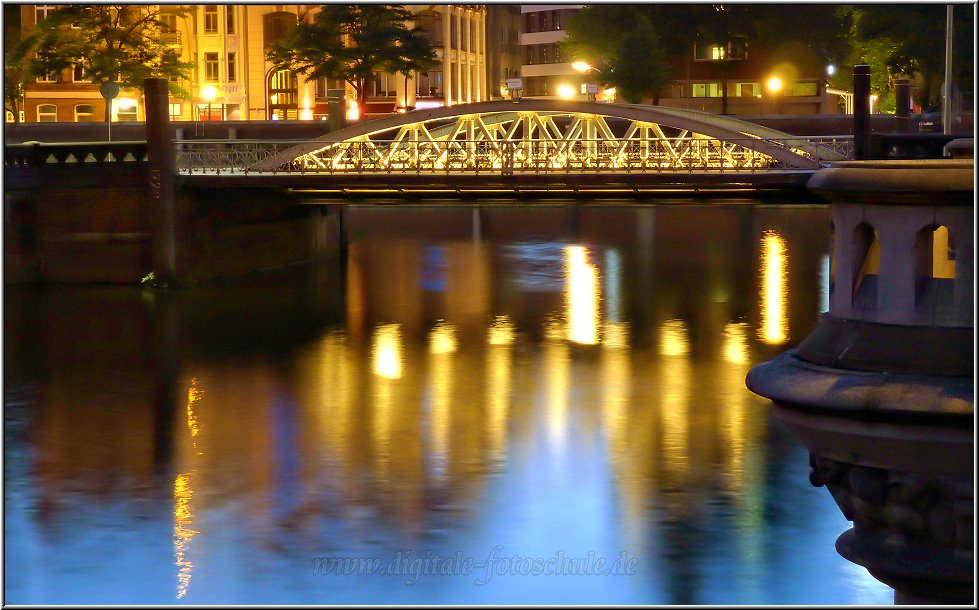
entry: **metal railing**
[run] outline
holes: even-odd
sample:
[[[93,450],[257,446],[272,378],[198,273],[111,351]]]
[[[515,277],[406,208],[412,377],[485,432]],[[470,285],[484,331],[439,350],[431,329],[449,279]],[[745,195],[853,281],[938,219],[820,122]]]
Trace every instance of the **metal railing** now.
[[[852,137],[827,138],[743,139],[738,140],[695,137],[652,140],[616,140],[608,139],[561,141],[552,140],[504,141],[481,140],[389,141],[351,141],[336,143],[317,141],[182,140],[175,143],[177,172],[184,174],[328,174],[484,173],[509,174],[716,172],[759,172],[792,169],[776,159],[756,149],[760,141],[774,146],[787,148],[818,163],[852,157]],[[290,150],[312,151],[291,155]]]

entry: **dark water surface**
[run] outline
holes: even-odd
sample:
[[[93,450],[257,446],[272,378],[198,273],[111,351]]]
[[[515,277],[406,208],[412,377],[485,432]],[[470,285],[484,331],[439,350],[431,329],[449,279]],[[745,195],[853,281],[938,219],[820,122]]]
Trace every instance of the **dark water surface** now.
[[[729,205],[404,207],[366,206],[347,209],[348,257],[194,288],[155,293],[120,287],[7,287],[4,294],[5,571],[6,603],[235,603],[872,604],[893,602],[892,591],[837,555],[833,541],[849,526],[826,491],[809,486],[807,453],[770,416],[769,404],[744,388],[746,370],[803,339],[826,305],[828,210],[741,202]]]

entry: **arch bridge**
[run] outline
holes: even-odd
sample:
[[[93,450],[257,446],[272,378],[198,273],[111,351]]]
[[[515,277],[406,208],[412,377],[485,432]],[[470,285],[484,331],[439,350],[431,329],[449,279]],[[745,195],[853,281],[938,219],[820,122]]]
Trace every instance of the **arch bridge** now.
[[[441,185],[457,188],[476,185],[513,187],[558,182],[577,188],[595,187],[716,184],[769,185],[802,184],[821,164],[845,158],[850,139],[819,139],[799,137],[731,118],[706,113],[650,106],[544,100],[489,102],[416,111],[360,123],[307,142],[189,141],[178,143],[178,171],[188,176],[267,179],[288,176],[295,186]]]

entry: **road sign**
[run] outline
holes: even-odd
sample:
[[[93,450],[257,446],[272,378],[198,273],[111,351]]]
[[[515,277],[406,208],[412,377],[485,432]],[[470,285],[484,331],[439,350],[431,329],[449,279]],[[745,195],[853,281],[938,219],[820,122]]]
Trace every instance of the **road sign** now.
[[[120,88],[118,84],[114,82],[104,82],[100,87],[100,93],[103,98],[107,100],[111,100],[116,98],[120,92]]]
[[[588,83],[587,86],[587,94],[597,94],[599,89],[598,85],[594,83]]]
[[[512,90],[523,90],[522,82],[522,78],[510,78],[506,79],[506,83],[507,89]]]

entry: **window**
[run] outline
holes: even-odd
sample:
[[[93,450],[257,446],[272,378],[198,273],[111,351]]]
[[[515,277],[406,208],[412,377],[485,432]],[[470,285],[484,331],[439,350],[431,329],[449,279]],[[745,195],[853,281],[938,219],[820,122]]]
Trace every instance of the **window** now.
[[[13,123],[14,121],[14,115],[12,111],[6,110],[5,113],[5,122],[8,123]]]
[[[726,43],[707,42],[699,41],[695,44],[694,53],[694,59],[697,61],[709,61],[740,60],[747,59],[747,42],[745,36],[734,36],[731,40]]]
[[[159,19],[162,32],[167,33],[177,32],[177,15],[164,13],[159,15]]]
[[[442,47],[442,19],[441,14],[431,10],[423,10],[415,15],[415,22],[418,27],[424,30],[424,35],[433,47]]]
[[[205,81],[210,82],[215,82],[219,80],[219,61],[217,52],[206,52],[204,55]]]
[[[35,7],[35,22],[39,22],[48,17],[50,13],[56,9],[56,6],[52,5],[39,5]]]
[[[37,106],[37,118],[38,122],[57,122],[57,107],[52,104],[43,104]]]
[[[227,69],[226,73],[227,77],[227,82],[231,83],[236,82],[236,52],[229,52],[227,55]]]
[[[553,30],[562,30],[562,11],[558,10],[553,12]]]
[[[92,122],[95,120],[94,113],[94,106],[89,104],[82,104],[74,106],[74,122]]]
[[[722,97],[722,89],[720,83],[713,82],[711,83],[696,83],[692,84],[692,90],[691,97]]]
[[[53,83],[58,81],[58,74],[55,72],[49,72],[37,78],[37,83]]]
[[[368,92],[371,97],[394,97],[396,93],[396,86],[397,76],[381,72],[374,72],[368,87]]]
[[[791,96],[817,96],[818,86],[817,82],[795,82],[787,90],[786,95]]]
[[[756,82],[757,83],[737,83],[735,87],[735,95],[739,97],[757,97],[761,95],[761,84]]]
[[[180,120],[182,113],[182,103],[169,103],[169,119],[172,121]]]
[[[430,70],[427,74],[423,74],[416,78],[417,86],[417,96],[422,97],[441,97],[442,93],[442,82],[443,74],[441,70]]]
[[[234,6],[230,5],[225,6],[226,14],[226,34],[235,34],[235,19]]]
[[[83,66],[77,64],[73,66],[73,82],[91,82],[91,81],[86,72]]]
[[[537,13],[527,13],[525,20],[525,31],[528,33],[534,33],[538,31],[537,29],[538,17]]]
[[[204,5],[204,33],[209,34],[216,34],[218,31],[218,5]]]
[[[541,45],[540,52],[540,63],[545,64],[549,63],[549,45]]]
[[[135,100],[131,99],[120,99],[116,105],[116,121],[138,121],[138,106]]]

